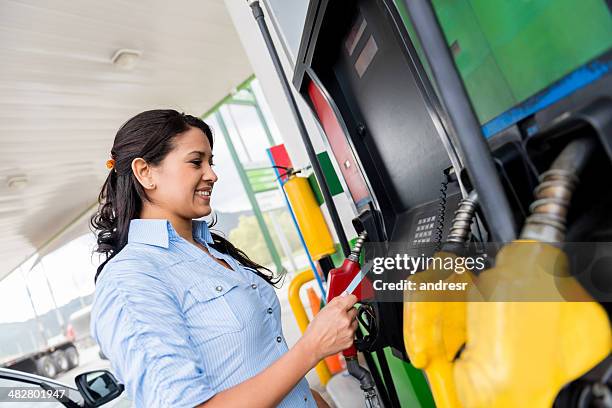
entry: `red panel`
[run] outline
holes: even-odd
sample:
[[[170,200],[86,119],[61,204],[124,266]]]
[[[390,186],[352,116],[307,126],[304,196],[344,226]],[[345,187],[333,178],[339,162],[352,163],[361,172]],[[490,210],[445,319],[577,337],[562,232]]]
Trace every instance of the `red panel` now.
[[[357,207],[359,207],[369,201],[370,195],[365,181],[362,174],[359,169],[354,155],[347,141],[347,135],[345,135],[331,107],[326,100],[318,87],[311,81],[308,86],[308,94],[313,104],[314,109],[324,130],[333,154],[339,166],[350,193]]]
[[[280,144],[272,147],[268,149],[275,165],[277,166],[281,166],[289,168],[293,167],[292,163],[284,144]],[[282,169],[278,169],[282,182],[284,182],[289,178]]]

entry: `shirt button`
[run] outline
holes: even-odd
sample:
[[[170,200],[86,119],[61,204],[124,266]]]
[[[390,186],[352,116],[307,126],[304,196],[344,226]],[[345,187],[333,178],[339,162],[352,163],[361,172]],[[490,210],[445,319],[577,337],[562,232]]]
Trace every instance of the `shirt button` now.
[[[279,335],[276,339],[276,340],[279,344],[282,340],[282,337],[280,336]]]
[[[267,311],[268,314],[272,314],[273,313],[273,309],[272,308],[268,308]]]
[[[217,286],[215,289],[216,291],[221,292],[223,290],[222,286]]]
[[[253,283],[252,285],[251,283],[251,288],[254,289],[258,288],[257,287],[257,284]]]

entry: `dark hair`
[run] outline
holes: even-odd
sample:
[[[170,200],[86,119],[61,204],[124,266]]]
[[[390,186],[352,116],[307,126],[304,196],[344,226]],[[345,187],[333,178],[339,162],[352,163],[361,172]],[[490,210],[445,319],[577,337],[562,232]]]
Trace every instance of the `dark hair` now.
[[[175,136],[186,131],[191,127],[200,129],[206,135],[212,150],[213,144],[213,136],[210,128],[202,119],[172,110],[149,110],[141,113],[128,120],[117,132],[111,152],[111,157],[115,163],[103,185],[98,197],[99,208],[90,223],[97,235],[97,247],[93,250],[107,257],[98,268],[94,280],[95,282],[106,263],[127,245],[129,225],[131,220],[139,217],[143,202],[147,197],[143,188],[132,172],[131,163],[136,158],[141,158],[151,165],[158,165],[173,148],[173,140]],[[218,234],[211,232],[213,239],[213,248],[232,257],[256,273],[271,284],[277,283],[270,270],[254,262],[242,251]]]

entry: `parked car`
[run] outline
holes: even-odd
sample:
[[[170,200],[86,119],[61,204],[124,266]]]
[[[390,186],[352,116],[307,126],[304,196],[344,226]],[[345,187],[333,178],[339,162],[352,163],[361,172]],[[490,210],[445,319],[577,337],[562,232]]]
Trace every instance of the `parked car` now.
[[[75,377],[76,388],[61,383],[46,377],[5,368],[0,368],[0,402],[3,408],[14,406],[18,408],[38,407],[42,401],[45,407],[87,408],[100,406],[118,408],[130,407],[131,402],[125,398],[117,399],[124,391],[123,385],[118,383],[114,376],[108,370],[99,370],[82,373]]]

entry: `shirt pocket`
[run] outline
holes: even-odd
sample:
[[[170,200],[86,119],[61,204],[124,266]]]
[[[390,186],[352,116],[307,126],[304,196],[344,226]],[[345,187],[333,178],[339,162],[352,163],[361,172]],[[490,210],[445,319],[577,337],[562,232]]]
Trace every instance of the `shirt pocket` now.
[[[233,310],[229,299],[237,296],[240,289],[237,283],[221,278],[217,278],[195,284],[188,289],[188,298],[184,306],[184,310],[186,321],[195,342],[198,345],[209,342],[222,336],[237,332],[243,330],[243,325]]]

